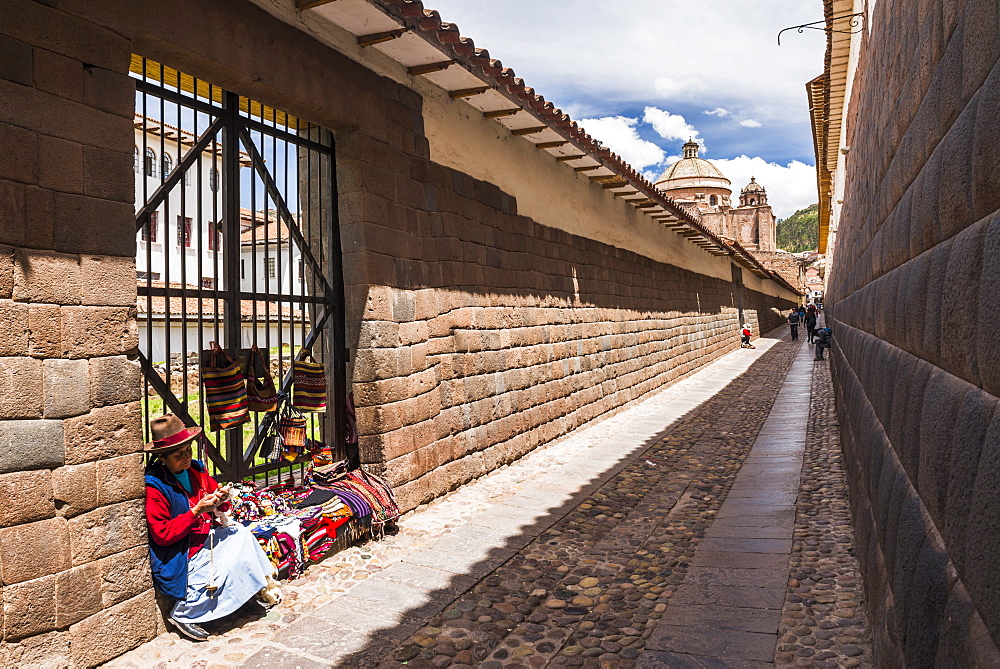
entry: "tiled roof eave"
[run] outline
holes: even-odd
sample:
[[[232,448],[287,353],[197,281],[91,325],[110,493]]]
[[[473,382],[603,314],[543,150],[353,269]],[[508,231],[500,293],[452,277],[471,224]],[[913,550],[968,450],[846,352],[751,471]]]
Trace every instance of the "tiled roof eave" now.
[[[366,0],[383,14],[402,26],[381,38],[391,40],[408,33],[415,34],[441,53],[440,63],[454,61],[451,67],[461,67],[485,85],[508,100],[513,108],[528,114],[576,151],[583,154],[580,159],[590,160],[620,177],[643,196],[642,201],[650,200],[670,218],[697,233],[696,237],[703,247],[713,249],[718,254],[730,254],[730,248],[719,238],[706,229],[691,215],[658,190],[646,179],[619,156],[601,145],[568,116],[525,84],[510,68],[504,67],[500,61],[491,58],[487,50],[476,48],[472,39],[461,36],[456,25],[442,21],[437,11],[426,9],[420,0]],[[337,2],[304,2],[300,1],[299,9],[306,10],[320,6],[335,11]],[[547,138],[535,146],[546,149],[546,144],[555,144]]]

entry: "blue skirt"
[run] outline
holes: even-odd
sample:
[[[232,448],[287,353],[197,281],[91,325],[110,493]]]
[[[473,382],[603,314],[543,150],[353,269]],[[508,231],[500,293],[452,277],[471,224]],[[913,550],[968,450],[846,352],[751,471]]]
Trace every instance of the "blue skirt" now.
[[[267,585],[266,577],[275,573],[274,567],[250,531],[239,523],[233,523],[229,527],[214,527],[204,545],[188,562],[188,574],[187,595],[183,601],[177,601],[171,611],[171,616],[174,620],[196,623],[211,621],[228,615],[236,610]],[[217,587],[213,594],[207,590],[211,582]]]

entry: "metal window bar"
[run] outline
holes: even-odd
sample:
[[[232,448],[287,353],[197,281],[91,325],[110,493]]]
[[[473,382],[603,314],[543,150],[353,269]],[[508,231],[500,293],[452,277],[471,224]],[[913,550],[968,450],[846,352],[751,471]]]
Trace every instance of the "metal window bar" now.
[[[276,414],[251,414],[252,421],[220,433],[208,432],[208,412],[200,379],[201,354],[213,340],[234,356],[256,344],[267,357],[280,394],[291,402],[292,360],[307,350],[324,363],[328,378],[327,412],[309,415],[310,437],[329,446],[334,458],[358,461],[357,452],[347,453],[344,436],[346,403],[346,358],[341,259],[337,231],[334,144],[330,131],[158,63],[133,55],[131,72],[136,81],[136,146],[143,156],[158,145],[162,170],[137,170],[136,230],[141,242],[137,256],[140,340],[139,359],[143,369],[145,434],[149,440],[148,420],[161,413],[174,412],[188,425],[204,425],[207,437],[199,443],[199,452],[219,480],[255,479],[268,483],[302,475],[309,453],[292,462],[261,458],[259,448]],[[159,244],[145,241],[155,220],[166,221]],[[192,221],[189,231],[169,223]],[[268,263],[273,263],[275,277],[268,277]]]

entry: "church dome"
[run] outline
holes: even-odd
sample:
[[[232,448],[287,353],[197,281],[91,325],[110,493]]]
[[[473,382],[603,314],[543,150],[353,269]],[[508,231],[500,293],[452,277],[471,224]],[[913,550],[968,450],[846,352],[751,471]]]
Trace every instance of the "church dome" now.
[[[730,190],[731,182],[711,162],[698,157],[698,146],[696,142],[690,141],[684,145],[684,157],[669,167],[654,184],[656,188],[667,191],[677,188],[694,187],[712,187]]]
[[[755,177],[751,177],[750,183],[744,188],[742,192],[746,193],[753,192],[762,192],[765,190],[760,184],[755,181]]]

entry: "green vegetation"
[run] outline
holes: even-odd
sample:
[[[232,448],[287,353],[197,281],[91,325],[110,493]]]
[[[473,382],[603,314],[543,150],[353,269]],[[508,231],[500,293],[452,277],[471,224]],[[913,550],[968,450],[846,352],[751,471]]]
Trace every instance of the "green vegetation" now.
[[[818,203],[797,211],[788,218],[777,221],[776,244],[778,248],[794,253],[818,249]]]

